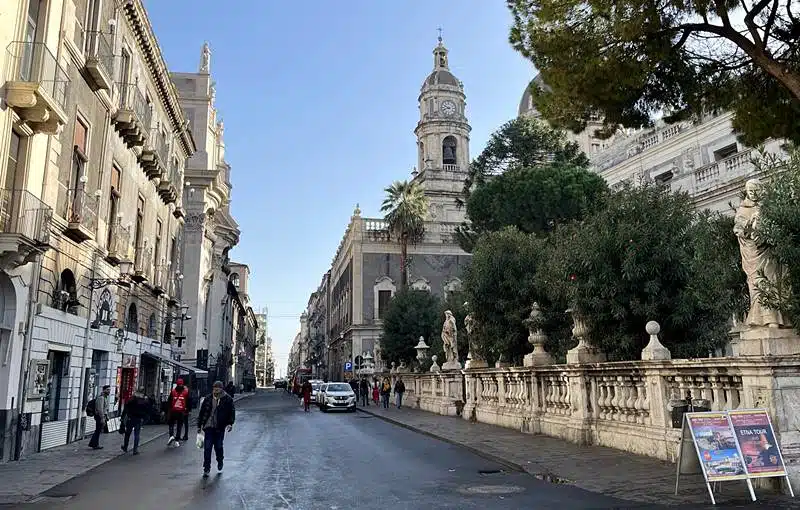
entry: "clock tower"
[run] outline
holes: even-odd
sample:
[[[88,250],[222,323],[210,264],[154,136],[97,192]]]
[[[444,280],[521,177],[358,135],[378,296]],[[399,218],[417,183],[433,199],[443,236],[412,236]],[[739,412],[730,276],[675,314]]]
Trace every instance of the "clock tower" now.
[[[429,221],[460,222],[464,220],[465,210],[456,206],[456,199],[461,196],[469,164],[469,134],[471,130],[465,114],[466,97],[462,83],[449,71],[448,50],[444,47],[441,34],[433,51],[433,70],[423,82],[418,100],[420,119],[415,130],[418,148],[417,172],[414,177],[415,181],[420,182],[430,203]]]

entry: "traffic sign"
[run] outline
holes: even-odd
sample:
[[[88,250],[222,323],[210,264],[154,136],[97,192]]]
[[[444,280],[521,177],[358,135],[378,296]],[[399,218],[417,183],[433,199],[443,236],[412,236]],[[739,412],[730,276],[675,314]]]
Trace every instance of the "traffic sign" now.
[[[352,372],[353,366],[352,362],[348,362],[345,362],[344,369],[345,372]]]

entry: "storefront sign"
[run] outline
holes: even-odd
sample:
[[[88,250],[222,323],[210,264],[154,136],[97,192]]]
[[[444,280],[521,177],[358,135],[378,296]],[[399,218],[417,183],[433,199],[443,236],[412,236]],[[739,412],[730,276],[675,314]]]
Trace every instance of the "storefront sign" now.
[[[137,357],[134,355],[123,354],[122,358],[122,362],[121,366],[124,368],[135,368],[137,365]]]
[[[769,416],[764,410],[743,410],[729,412],[730,420],[741,450],[747,474],[751,477],[778,477],[787,476],[783,461]]]

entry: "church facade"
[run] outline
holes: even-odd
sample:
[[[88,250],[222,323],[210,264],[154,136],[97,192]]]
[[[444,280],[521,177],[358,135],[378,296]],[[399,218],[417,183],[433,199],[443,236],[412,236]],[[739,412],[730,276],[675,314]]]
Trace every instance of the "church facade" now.
[[[304,318],[321,316],[316,307],[324,308],[325,319],[314,322],[325,327],[303,328],[305,334],[295,339],[297,350],[310,353],[311,360],[298,360],[300,364],[326,366],[321,372],[334,381],[346,378],[345,366],[350,362],[354,371],[358,370],[367,354],[373,357],[376,370],[385,368],[380,355],[381,320],[400,285],[400,245],[389,234],[386,222],[381,218],[364,217],[357,205],[331,265],[304,314]],[[466,114],[466,98],[463,85],[450,71],[448,51],[440,38],[433,52],[433,69],[423,82],[418,99],[419,120],[414,131],[417,138],[418,152],[417,166],[411,176],[412,180],[420,183],[429,202],[429,212],[423,241],[409,248],[409,285],[413,288],[429,291],[445,299],[449,293],[460,291],[463,272],[471,256],[459,247],[455,237],[456,228],[464,220],[465,211],[457,207],[456,199],[462,191],[469,164],[469,138],[471,129]]]

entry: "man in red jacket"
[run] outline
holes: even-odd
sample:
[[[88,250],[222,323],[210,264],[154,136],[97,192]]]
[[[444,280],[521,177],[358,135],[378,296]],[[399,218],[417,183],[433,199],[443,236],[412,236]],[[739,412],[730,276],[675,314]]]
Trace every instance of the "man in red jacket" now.
[[[176,382],[176,387],[171,391],[168,402],[169,418],[168,417],[169,432],[169,436],[168,446],[181,446],[177,439],[181,437],[182,428],[184,424],[184,417],[188,411],[189,403],[189,391],[184,385],[184,380],[179,378]],[[176,422],[177,424],[177,435],[174,434]]]

